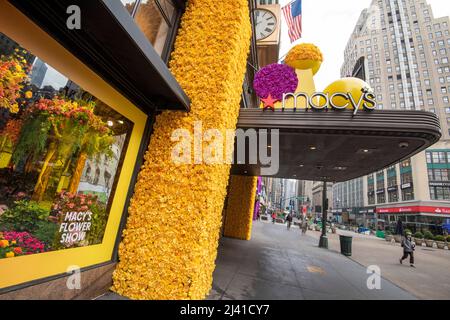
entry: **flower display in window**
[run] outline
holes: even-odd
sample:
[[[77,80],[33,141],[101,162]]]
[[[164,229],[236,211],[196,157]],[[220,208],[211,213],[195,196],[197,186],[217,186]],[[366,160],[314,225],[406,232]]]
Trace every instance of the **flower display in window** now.
[[[16,52],[16,54],[8,57],[2,56],[0,59],[0,108],[5,108],[12,113],[17,113],[19,110],[19,98],[24,96],[21,91],[28,77],[27,74],[30,68],[26,61]]]

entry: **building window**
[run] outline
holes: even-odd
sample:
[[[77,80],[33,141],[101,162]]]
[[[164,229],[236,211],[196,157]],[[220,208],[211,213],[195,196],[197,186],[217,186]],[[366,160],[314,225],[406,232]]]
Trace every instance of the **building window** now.
[[[134,1],[130,0],[121,0],[122,2],[133,17],[140,30],[144,33],[146,37],[153,46],[155,50],[161,57],[164,61],[168,61],[169,56],[172,49],[174,37],[173,35],[176,31],[181,14],[181,10],[170,0],[138,0]]]
[[[101,244],[105,230],[125,155],[133,127],[133,123],[115,109],[83,89],[70,79],[36,56],[29,54],[27,60],[21,60],[16,54],[12,55],[0,49],[0,65],[14,64],[16,70],[22,70],[17,79],[30,82],[18,89],[17,95],[24,97],[18,110],[0,114],[0,132],[5,133],[12,128],[14,135],[0,136],[2,143],[0,149],[0,206],[4,212],[0,217],[0,231],[13,237],[16,232],[25,232],[30,240],[30,245],[23,247],[19,254],[35,254]],[[25,49],[15,45],[17,52],[23,53]],[[26,71],[31,69],[31,76],[26,75]]]

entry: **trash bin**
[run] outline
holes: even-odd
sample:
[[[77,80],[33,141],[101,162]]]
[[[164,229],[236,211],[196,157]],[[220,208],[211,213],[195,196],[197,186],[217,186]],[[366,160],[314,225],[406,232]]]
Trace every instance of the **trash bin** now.
[[[340,241],[341,253],[346,256],[351,256],[352,254],[352,236],[348,236],[340,235]]]

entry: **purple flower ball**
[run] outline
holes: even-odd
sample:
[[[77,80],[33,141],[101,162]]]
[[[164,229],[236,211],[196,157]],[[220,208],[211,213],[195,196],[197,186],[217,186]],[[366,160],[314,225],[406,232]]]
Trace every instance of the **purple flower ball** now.
[[[284,93],[293,93],[296,91],[299,81],[294,69],[286,65],[274,63],[276,64],[271,64],[261,69],[255,76],[253,86],[258,97],[264,99],[271,95],[273,98],[281,101]]]

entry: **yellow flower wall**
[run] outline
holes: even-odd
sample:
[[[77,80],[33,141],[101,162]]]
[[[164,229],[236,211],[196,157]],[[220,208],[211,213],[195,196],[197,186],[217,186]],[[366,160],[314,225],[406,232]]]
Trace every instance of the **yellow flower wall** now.
[[[230,180],[230,184],[224,222],[224,236],[244,240],[250,240],[251,236],[252,226],[256,196],[257,182],[257,177],[232,176]]]
[[[221,1],[211,0],[190,0],[182,20],[170,66],[172,72],[190,98],[192,103],[190,113],[165,112],[157,117],[152,137],[130,206],[127,224],[119,250],[119,262],[113,277],[113,291],[133,299],[204,299],[211,288],[224,201],[229,175],[230,165],[208,165],[204,164],[176,165],[171,161],[171,153],[175,142],[171,142],[172,131],[183,127],[193,132],[194,121],[202,121],[203,129],[215,128],[221,130],[232,129],[236,127],[251,35],[248,5],[246,0]]]

